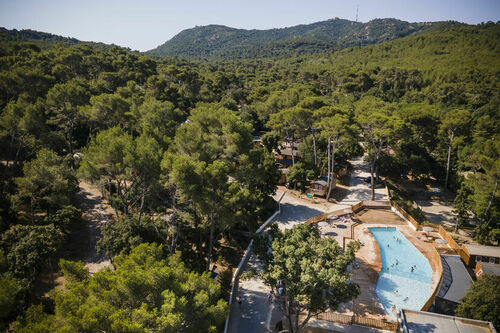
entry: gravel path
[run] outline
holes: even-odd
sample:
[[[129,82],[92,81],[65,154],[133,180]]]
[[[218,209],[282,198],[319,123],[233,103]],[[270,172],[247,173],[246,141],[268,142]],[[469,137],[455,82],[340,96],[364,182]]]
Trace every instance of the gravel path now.
[[[98,189],[97,189],[90,184],[81,180],[79,184],[80,190],[77,194],[77,201],[79,206],[82,210],[85,223],[87,223],[88,233],[87,235],[81,235],[81,237],[89,237],[89,241],[85,242],[86,246],[83,250],[82,257],[86,266],[91,274],[95,273],[104,267],[112,267],[110,260],[103,254],[98,253],[97,248],[97,242],[99,239],[101,234],[100,230],[103,225],[113,220],[113,216],[114,212],[111,206],[104,203],[100,200],[101,194]]]

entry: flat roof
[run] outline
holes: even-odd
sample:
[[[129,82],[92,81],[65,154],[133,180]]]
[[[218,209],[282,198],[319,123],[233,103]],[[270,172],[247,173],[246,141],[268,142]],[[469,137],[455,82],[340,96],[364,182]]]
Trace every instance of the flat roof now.
[[[444,299],[459,303],[460,299],[465,296],[470,287],[472,280],[470,275],[458,255],[440,255],[443,268],[442,282],[439,290],[436,296]]]
[[[491,274],[495,275],[500,276],[500,264],[493,264],[481,262],[482,263],[480,263],[483,269],[483,272],[487,274]]]
[[[494,246],[488,246],[473,244],[464,244],[471,256],[472,255],[478,255],[492,257],[496,257],[500,258],[500,247]]]
[[[420,311],[407,310],[402,309],[404,320],[402,324],[402,332],[415,333],[492,333],[496,333],[494,326],[489,322],[469,319]]]

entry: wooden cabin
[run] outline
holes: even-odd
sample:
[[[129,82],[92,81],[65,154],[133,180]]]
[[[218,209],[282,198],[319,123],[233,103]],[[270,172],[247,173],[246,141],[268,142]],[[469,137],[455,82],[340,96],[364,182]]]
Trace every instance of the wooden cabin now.
[[[309,191],[307,192],[320,196],[326,196],[328,191],[328,179],[327,175],[323,175],[323,176],[313,181],[311,181]],[[332,175],[332,189],[334,189],[336,185],[336,177]]]

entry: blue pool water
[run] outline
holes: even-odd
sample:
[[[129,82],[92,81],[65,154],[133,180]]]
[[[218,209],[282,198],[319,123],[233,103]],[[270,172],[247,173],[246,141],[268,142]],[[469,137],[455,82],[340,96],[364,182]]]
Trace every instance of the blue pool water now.
[[[420,310],[431,295],[432,269],[428,261],[422,253],[395,228],[368,228],[379,244],[382,266],[378,279],[376,287],[376,293],[385,310],[389,315],[394,316],[391,308],[393,305],[399,308],[415,310]],[[412,272],[411,267],[415,265],[417,266]],[[394,293],[397,289],[398,293]]]

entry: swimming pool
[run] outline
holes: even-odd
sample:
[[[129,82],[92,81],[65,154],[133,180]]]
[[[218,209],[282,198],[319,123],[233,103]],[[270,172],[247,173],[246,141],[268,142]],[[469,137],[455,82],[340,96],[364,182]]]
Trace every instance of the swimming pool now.
[[[431,295],[432,269],[428,261],[424,255],[395,228],[368,228],[379,244],[382,266],[375,290],[378,297],[385,310],[389,315],[395,316],[390,307],[394,306],[401,308],[413,310],[420,310]],[[412,266],[415,267],[412,272]]]

